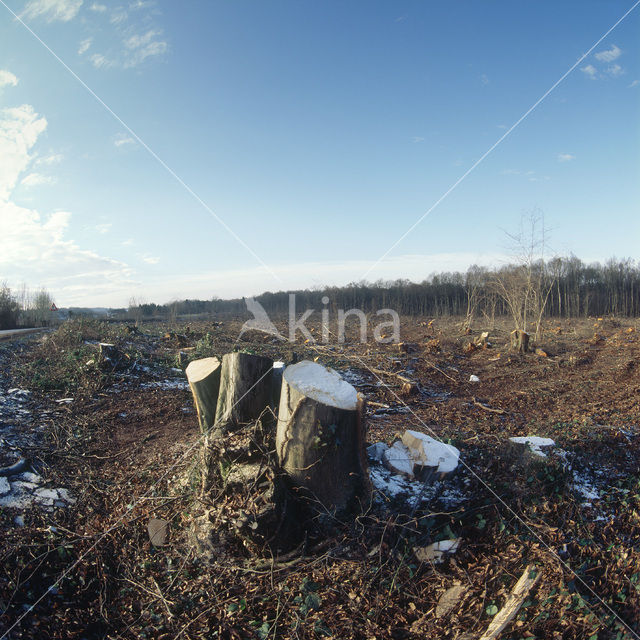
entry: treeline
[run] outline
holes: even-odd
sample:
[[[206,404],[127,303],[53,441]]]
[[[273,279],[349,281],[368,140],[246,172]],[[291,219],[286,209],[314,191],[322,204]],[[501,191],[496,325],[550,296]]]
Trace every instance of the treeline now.
[[[52,315],[53,298],[44,288],[34,293],[23,285],[17,292],[13,292],[7,284],[0,284],[0,330],[21,327],[46,326],[50,322]]]
[[[420,283],[404,280],[350,283],[346,286],[288,292],[265,292],[255,298],[269,314],[289,313],[290,293],[295,293],[295,305],[298,315],[306,309],[320,310],[326,306],[332,311],[356,308],[368,313],[389,307],[402,315],[427,316],[466,316],[470,319],[477,315],[491,316],[512,315],[518,324],[525,326],[539,315],[561,317],[600,316],[605,315],[640,316],[640,265],[633,260],[610,260],[604,264],[586,264],[574,256],[546,261],[540,260],[507,265],[495,270],[473,265],[466,273],[454,272],[436,274]],[[209,300],[183,300],[161,305],[150,303],[129,305],[128,314],[138,320],[154,317],[170,319],[187,316],[193,317],[226,313],[247,313],[243,298],[226,300],[215,299]]]

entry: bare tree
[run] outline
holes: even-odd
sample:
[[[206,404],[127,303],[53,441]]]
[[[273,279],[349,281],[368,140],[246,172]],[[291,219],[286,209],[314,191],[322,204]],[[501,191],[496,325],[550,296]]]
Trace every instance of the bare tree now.
[[[545,261],[547,231],[544,226],[544,216],[540,211],[536,210],[521,218],[520,227],[518,234],[507,234],[511,242],[512,253],[515,264],[504,267],[495,274],[494,279],[495,289],[503,300],[514,322],[515,329],[527,332],[533,327],[535,334],[535,340],[539,338],[545,308],[555,281],[553,273]]]

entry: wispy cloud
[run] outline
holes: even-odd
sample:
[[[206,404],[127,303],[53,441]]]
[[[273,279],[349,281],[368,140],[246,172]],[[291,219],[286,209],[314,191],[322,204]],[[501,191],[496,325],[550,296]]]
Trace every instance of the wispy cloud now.
[[[621,55],[622,51],[620,48],[615,45],[612,45],[611,49],[606,50],[596,53],[594,56],[598,61],[603,62],[611,62],[617,59]]]
[[[124,67],[131,67],[139,65],[148,58],[164,54],[167,50],[168,46],[166,41],[159,39],[162,34],[161,30],[152,29],[140,34],[135,34],[127,39],[124,44],[129,53]]]
[[[153,0],[137,0],[129,4],[129,9],[133,11],[150,8],[154,7],[157,3]]]
[[[78,52],[77,50],[78,55],[82,55],[91,47],[93,40],[94,39],[90,37],[80,42],[79,45]]]
[[[415,143],[420,143],[424,141],[425,139],[424,137],[420,136],[414,136],[411,140]]]
[[[83,0],[30,0],[26,5],[23,11],[20,15],[21,18],[26,19],[44,18],[48,22],[60,21],[67,22],[73,19],[77,14],[83,4]]]
[[[487,85],[489,84],[489,78],[486,73],[485,75],[484,73],[479,76],[479,78],[481,83],[486,86]]]
[[[637,80],[633,80],[628,86],[628,88],[633,88],[637,86],[640,86],[640,80],[636,79]]]
[[[90,10],[98,13],[102,13],[106,12],[107,8],[106,5],[101,4],[97,3],[94,2],[89,8],[90,8]]]
[[[54,184],[55,180],[53,177],[44,175],[36,172],[32,172],[27,175],[22,179],[20,184],[27,187],[32,187],[37,186]]]
[[[130,246],[134,245],[134,241],[132,238],[128,238],[121,242],[121,245],[124,246]]]
[[[50,155],[38,157],[35,161],[35,165],[38,166],[43,165],[48,166],[60,163],[64,158],[63,154],[50,154]]]
[[[607,73],[615,77],[622,75],[625,73],[623,69],[620,65],[616,64],[608,67],[606,70]]]
[[[559,153],[557,157],[558,162],[568,162],[574,160],[575,160],[576,156],[570,153]]]
[[[501,175],[519,176],[531,182],[535,182],[544,181],[550,180],[550,176],[545,175],[541,176],[537,175],[535,171],[531,170],[523,171],[525,170],[511,169],[507,169],[500,171]]]
[[[105,55],[96,53],[96,54],[91,55],[90,60],[94,67],[98,68],[98,69],[102,68],[106,68],[114,66],[114,62],[108,59]]]
[[[0,70],[0,88],[6,86],[16,86],[18,83],[18,78],[12,73],[6,70]]]
[[[597,70],[593,65],[589,64],[581,68],[581,71],[588,77],[595,80],[598,74]]]
[[[114,11],[113,11],[109,20],[111,24],[117,25],[122,23],[126,21],[128,17],[128,13],[123,7],[119,7]]]
[[[123,133],[116,135],[113,143],[116,147],[120,147],[130,145],[136,144],[135,139],[128,135]]]
[[[112,223],[103,223],[95,226],[94,229],[100,234],[105,234],[109,232],[112,226]]]
[[[143,262],[153,265],[157,264],[161,261],[159,257],[152,256],[148,254],[145,254],[140,256]]]

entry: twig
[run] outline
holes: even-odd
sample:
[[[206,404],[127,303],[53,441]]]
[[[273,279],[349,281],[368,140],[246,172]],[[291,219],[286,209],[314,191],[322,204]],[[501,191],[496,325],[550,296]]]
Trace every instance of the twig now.
[[[473,405],[484,410],[485,411],[502,415],[506,413],[506,411],[502,409],[497,409],[489,407],[481,402],[477,401],[475,397],[472,397],[472,399]]]

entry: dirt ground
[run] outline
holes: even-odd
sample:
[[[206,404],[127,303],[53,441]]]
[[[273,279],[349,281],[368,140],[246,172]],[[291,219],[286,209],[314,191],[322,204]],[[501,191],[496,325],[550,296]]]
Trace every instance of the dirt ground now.
[[[132,327],[86,323],[62,328],[44,338],[26,338],[0,346],[3,391],[15,388],[30,390],[20,429],[38,430],[39,436],[3,444],[1,466],[24,456],[49,487],[66,486],[76,502],[47,510],[37,503],[25,509],[1,506],[0,632],[11,638],[480,638],[503,606],[522,572],[535,573],[538,580],[501,636],[505,638],[632,638],[640,632],[640,321],[614,318],[548,321],[532,352],[522,355],[509,351],[509,324],[503,319],[491,328],[478,321],[468,333],[458,318],[403,318],[400,345],[351,342],[340,344],[285,343],[255,332],[237,339],[244,319],[225,318],[220,323]],[[239,513],[239,497],[223,489],[201,494],[197,471],[201,446],[196,417],[180,366],[191,358],[222,354],[238,348],[288,362],[308,357],[336,369],[368,399],[368,442],[392,443],[408,428],[431,435],[460,449],[460,466],[450,478],[394,485],[390,473],[371,461],[374,498],[369,509],[352,521],[304,528],[304,535],[287,549],[257,544],[229,529],[215,557],[202,557],[188,532],[194,519],[215,511],[221,530]],[[435,542],[456,539],[459,547],[440,563],[421,559],[417,550]],[[515,436],[546,436],[555,442],[543,458],[508,439]],[[123,358],[111,368],[98,367],[98,341],[116,343]],[[168,521],[168,544],[154,548],[146,528],[151,517]],[[475,346],[483,331],[489,332],[485,345]]]

